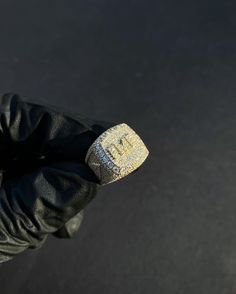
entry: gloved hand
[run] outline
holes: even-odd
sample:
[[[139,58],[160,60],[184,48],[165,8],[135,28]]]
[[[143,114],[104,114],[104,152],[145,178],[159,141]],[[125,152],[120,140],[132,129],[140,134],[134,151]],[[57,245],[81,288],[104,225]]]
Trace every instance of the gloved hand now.
[[[71,237],[78,228],[82,219],[83,208],[95,197],[99,183],[94,173],[84,162],[85,156],[90,145],[105,131],[117,123],[94,120],[79,114],[71,114],[59,110],[55,107],[22,100],[17,94],[4,94],[0,100],[0,168],[2,176],[0,191],[0,263],[11,259],[28,248],[40,248],[50,233],[60,237]]]

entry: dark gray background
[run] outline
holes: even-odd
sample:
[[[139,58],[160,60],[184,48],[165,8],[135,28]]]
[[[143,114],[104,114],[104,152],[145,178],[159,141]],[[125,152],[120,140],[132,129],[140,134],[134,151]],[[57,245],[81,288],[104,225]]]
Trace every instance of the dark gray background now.
[[[235,181],[236,163],[236,9],[235,1],[198,0],[194,1],[156,0],[149,1],[91,0],[37,0],[0,0],[0,92],[17,92],[23,97],[53,104],[71,111],[80,112],[94,118],[128,123],[140,134],[150,150],[149,158],[140,170],[121,181],[102,188],[92,203],[87,207],[84,221],[79,232],[73,240],[61,240],[51,237],[40,250],[28,251],[0,267],[0,292],[4,294],[24,293],[141,294],[206,294],[221,294],[236,293],[236,185]]]

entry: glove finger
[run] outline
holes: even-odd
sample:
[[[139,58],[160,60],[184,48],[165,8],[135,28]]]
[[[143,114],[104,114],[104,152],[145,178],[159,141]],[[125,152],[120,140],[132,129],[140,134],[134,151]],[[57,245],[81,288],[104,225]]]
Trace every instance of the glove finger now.
[[[59,230],[52,234],[56,237],[59,238],[73,238],[74,236],[78,231],[80,227],[83,220],[83,216],[84,214],[83,210],[82,210],[72,218],[63,225]]]
[[[67,222],[77,214],[95,197],[97,190],[97,184],[93,181],[94,175],[90,169],[85,165],[80,163],[66,162],[61,162],[45,166],[29,174],[10,180],[4,181],[4,174],[0,194],[0,261],[6,257],[11,258],[27,248],[36,248],[42,244],[49,233],[53,233],[57,231]]]
[[[9,94],[2,95],[0,102],[0,151],[1,167],[6,166],[9,159],[19,157],[28,158],[45,156],[56,161],[70,160],[84,162],[87,151],[90,146],[96,139],[100,135],[109,128],[117,123],[95,120],[86,117],[81,114],[70,114],[65,112],[61,113],[51,107],[29,102],[23,100],[16,94]]]

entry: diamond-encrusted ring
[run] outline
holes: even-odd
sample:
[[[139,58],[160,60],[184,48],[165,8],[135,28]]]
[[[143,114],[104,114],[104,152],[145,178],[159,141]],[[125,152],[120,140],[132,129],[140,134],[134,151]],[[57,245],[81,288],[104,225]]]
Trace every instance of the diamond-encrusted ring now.
[[[93,143],[88,150],[85,158],[85,162],[94,172],[98,178],[101,185],[105,185],[112,182],[116,181],[126,176],[141,166],[148,156],[149,152],[146,146],[142,140],[137,134],[134,130],[125,123],[122,123],[117,125],[110,128],[100,135]]]

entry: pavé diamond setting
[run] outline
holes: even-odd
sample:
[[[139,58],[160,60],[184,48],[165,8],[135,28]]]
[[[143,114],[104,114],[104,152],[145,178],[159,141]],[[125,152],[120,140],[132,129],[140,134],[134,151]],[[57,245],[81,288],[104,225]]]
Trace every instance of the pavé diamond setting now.
[[[146,146],[142,140],[134,130],[129,126],[126,123],[122,123],[110,128],[100,135],[93,143],[88,150],[85,159],[85,161],[94,172],[98,178],[101,185],[105,185],[111,183],[120,179],[126,176],[141,166],[148,156],[149,152]]]

